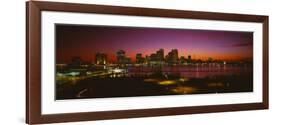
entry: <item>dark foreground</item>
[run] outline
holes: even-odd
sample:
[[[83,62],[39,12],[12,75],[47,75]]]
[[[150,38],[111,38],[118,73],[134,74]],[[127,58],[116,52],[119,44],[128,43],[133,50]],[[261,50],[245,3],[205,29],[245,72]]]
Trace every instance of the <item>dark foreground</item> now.
[[[124,97],[147,96],[173,95],[192,94],[220,93],[248,92],[253,92],[253,77],[251,73],[244,74],[240,74],[222,75],[200,78],[186,78],[175,75],[169,74],[168,80],[166,76],[160,73],[156,73],[146,77],[117,77],[113,78],[107,77],[106,78],[96,77],[87,78],[82,80],[75,81],[75,83],[56,84],[56,100],[69,99],[94,98]]]

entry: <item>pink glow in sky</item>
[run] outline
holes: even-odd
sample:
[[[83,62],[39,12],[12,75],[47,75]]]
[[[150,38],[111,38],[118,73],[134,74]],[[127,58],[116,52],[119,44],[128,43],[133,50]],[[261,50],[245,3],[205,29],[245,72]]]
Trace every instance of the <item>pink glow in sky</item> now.
[[[186,57],[191,54],[192,58],[201,59],[205,59],[211,56],[213,59],[226,60],[232,60],[253,59],[253,32],[242,32],[220,31],[200,30],[178,29],[150,28],[123,27],[97,26],[69,25],[59,24],[61,25],[56,25],[56,56],[57,62],[69,62],[73,56],[79,56],[86,61],[93,61],[95,53],[100,52],[106,53],[108,56],[110,61],[115,61],[116,52],[121,49],[126,50],[126,55],[133,59],[134,61],[136,53],[141,53],[145,56],[155,52],[163,47],[165,55],[172,49],[178,49],[180,56]]]

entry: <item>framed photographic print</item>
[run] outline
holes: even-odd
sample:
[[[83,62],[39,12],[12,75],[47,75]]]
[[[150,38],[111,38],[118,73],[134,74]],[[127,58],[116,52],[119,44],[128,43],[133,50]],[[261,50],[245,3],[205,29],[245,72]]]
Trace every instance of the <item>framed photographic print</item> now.
[[[249,110],[268,109],[268,16],[258,15],[234,14],[207,12],[144,8],[64,3],[29,1],[26,5],[27,47],[26,52],[27,56],[26,95],[26,122],[31,124],[93,120],[158,116],[202,113]]]

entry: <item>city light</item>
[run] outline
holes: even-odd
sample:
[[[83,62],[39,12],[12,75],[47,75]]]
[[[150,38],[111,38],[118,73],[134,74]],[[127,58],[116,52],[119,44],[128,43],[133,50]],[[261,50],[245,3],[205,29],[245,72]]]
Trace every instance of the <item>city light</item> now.
[[[158,82],[160,85],[170,85],[178,83],[177,82],[173,80],[166,80]]]
[[[68,74],[68,75],[75,76],[79,75],[81,73],[79,72],[71,72],[69,73]]]
[[[179,81],[184,82],[188,81],[188,78],[180,78]]]
[[[253,92],[253,32],[248,32],[216,31],[187,29],[143,28],[107,26],[56,25],[56,74],[55,78],[56,82],[56,99],[104,98],[117,97],[151,96],[166,95],[191,94],[221,93],[240,92]]]
[[[173,89],[172,88],[172,92],[183,94],[194,93],[197,89],[193,87],[190,87],[181,86],[177,87]]]
[[[111,70],[115,73],[119,73],[124,72],[124,69],[116,69],[118,68]]]
[[[149,79],[144,79],[144,82],[158,82],[158,80],[157,79],[147,78]]]

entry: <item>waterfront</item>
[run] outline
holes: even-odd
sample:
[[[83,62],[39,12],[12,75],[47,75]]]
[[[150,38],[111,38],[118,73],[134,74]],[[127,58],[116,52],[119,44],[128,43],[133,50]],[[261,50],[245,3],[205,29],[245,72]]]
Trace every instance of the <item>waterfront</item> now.
[[[225,65],[220,65],[180,66],[168,66],[156,67],[138,66],[134,66],[119,68],[108,68],[100,70],[94,74],[94,72],[83,75],[74,75],[64,76],[64,78],[57,76],[56,93],[56,99],[69,99],[92,98],[126,97],[143,96],[175,95],[182,94],[195,94],[218,93],[247,92],[252,92],[253,88],[253,70],[251,65]]]
[[[56,24],[56,39],[55,94],[57,100],[68,99],[101,98],[125,97],[148,96],[180,95],[185,94],[206,94],[244,92],[253,92],[253,32],[222,31],[208,30],[146,27],[110,26],[100,26],[72,25]]]

